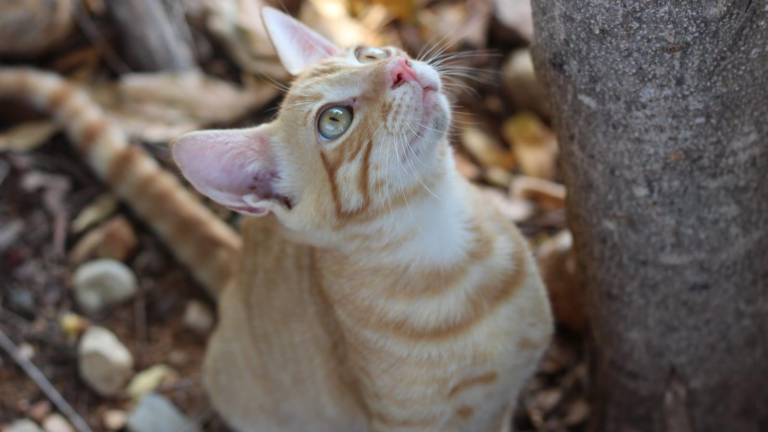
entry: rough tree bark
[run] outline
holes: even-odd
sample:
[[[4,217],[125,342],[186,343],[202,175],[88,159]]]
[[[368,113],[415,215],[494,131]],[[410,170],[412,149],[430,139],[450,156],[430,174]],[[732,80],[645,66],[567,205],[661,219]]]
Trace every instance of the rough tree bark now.
[[[536,66],[550,90],[562,152],[563,177],[568,187],[568,213],[578,255],[590,288],[587,301],[592,323],[593,431],[692,431],[713,432],[768,431],[768,6],[765,0],[688,1],[534,0]]]
[[[106,3],[123,40],[123,49],[131,63],[143,71],[183,71],[193,69],[197,66],[183,14],[183,5],[175,1],[145,0],[117,0]]]

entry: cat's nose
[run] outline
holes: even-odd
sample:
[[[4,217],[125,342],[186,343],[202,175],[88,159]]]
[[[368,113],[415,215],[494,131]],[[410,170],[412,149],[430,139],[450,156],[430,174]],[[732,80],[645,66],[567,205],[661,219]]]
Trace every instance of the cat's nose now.
[[[416,72],[413,68],[410,60],[404,57],[399,57],[394,60],[390,70],[391,84],[391,88],[394,89],[409,81],[414,81],[418,82]]]

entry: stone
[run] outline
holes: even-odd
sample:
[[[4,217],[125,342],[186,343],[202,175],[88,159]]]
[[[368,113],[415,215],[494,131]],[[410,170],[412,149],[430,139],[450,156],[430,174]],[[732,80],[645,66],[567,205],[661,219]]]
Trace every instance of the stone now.
[[[132,270],[120,262],[110,259],[98,259],[83,264],[76,270],[73,281],[75,292],[75,297],[79,306],[88,313],[96,313],[107,307],[126,301],[134,296],[138,286],[136,278]]]
[[[212,313],[206,305],[199,301],[192,300],[187,303],[183,317],[183,322],[186,327],[196,332],[204,335],[209,333],[214,323],[214,318]]]
[[[43,430],[34,422],[28,419],[21,419],[15,421],[9,425],[2,428],[1,430],[4,432],[43,432]]]
[[[200,428],[192,421],[180,412],[172,403],[162,396],[155,393],[150,393],[143,397],[131,413],[128,418],[126,426],[129,432],[177,432],[181,431],[190,432],[199,432]]]
[[[125,411],[114,409],[109,410],[105,411],[102,417],[102,422],[105,428],[110,431],[116,431],[121,429],[126,426],[127,420],[127,415]]]
[[[80,341],[78,352],[78,365],[80,374],[84,381],[94,390],[102,396],[113,396],[120,393],[124,385],[131,376],[133,371],[133,358],[131,354],[112,332],[105,328],[97,326],[92,326],[85,332]]]
[[[47,432],[74,432],[74,430],[67,420],[61,415],[57,413],[54,413],[45,418],[43,422],[43,429]]]
[[[161,385],[175,380],[178,376],[174,370],[167,366],[162,364],[158,364],[137,373],[133,378],[127,387],[127,392],[130,397],[135,400],[139,400],[144,396],[156,390]]]

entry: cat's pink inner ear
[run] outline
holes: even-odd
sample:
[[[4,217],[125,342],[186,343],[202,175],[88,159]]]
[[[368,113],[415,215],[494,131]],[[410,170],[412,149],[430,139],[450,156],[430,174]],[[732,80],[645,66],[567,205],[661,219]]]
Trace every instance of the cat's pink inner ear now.
[[[335,44],[297,20],[271,7],[263,7],[262,16],[267,31],[281,61],[287,71],[293,75],[297,75],[309,66],[328,57],[336,55],[341,51]]]
[[[274,198],[274,182],[278,178],[269,136],[258,128],[248,129],[199,131],[186,134],[176,140],[172,147],[173,158],[184,176],[200,193],[229,208],[244,214],[261,215],[266,213],[266,209],[253,203],[262,200],[266,201]]]

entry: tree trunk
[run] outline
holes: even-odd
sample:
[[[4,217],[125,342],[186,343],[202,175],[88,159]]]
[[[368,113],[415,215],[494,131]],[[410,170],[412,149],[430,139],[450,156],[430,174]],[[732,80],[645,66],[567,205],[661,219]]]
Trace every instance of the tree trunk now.
[[[186,71],[197,67],[186,22],[183,13],[183,6],[172,1],[150,0],[113,0],[106,3],[123,40],[123,50],[132,64],[142,71]]]
[[[768,6],[765,0],[695,1],[534,0],[536,66],[550,91],[560,143],[564,179],[568,189],[568,214],[577,252],[589,287],[587,302],[592,326],[593,431],[692,431],[713,432],[768,431]]]

